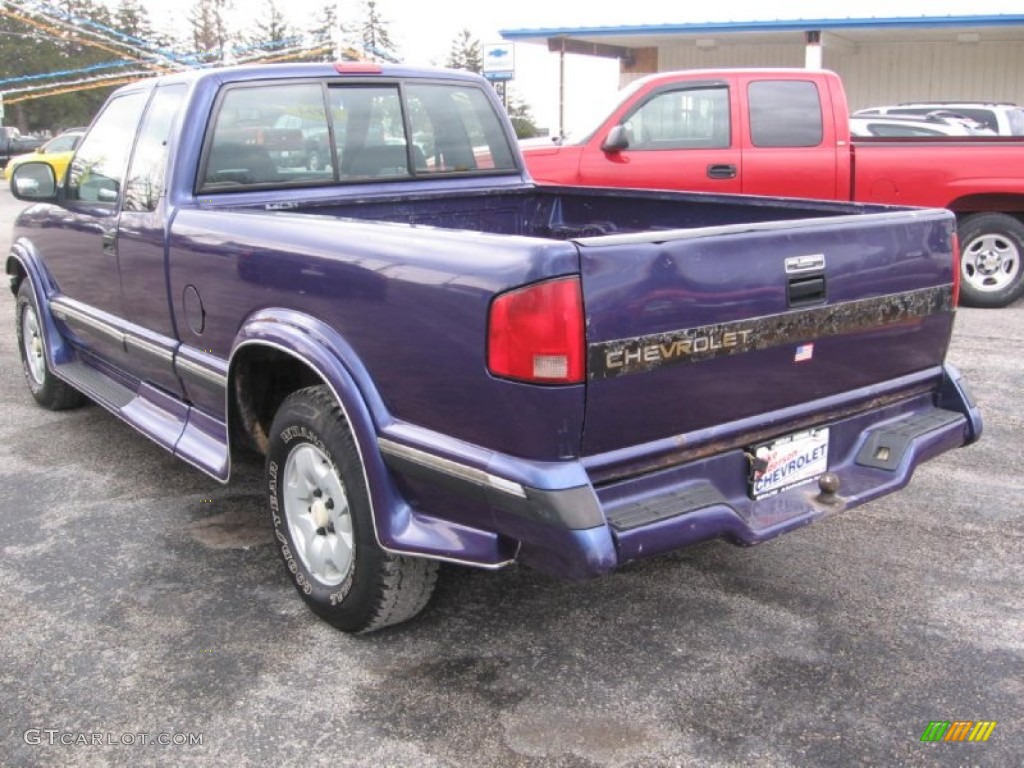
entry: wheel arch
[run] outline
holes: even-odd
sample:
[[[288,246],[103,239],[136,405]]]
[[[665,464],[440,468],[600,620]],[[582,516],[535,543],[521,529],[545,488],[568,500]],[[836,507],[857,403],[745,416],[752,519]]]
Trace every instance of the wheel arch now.
[[[287,396],[298,389],[321,384],[327,386],[338,403],[353,435],[368,491],[377,541],[387,551],[408,553],[398,542],[395,533],[408,526],[411,510],[395,487],[381,456],[377,442],[378,428],[391,420],[356,353],[335,331],[315,318],[290,310],[267,309],[249,318],[236,337],[228,364],[227,393],[228,435],[234,447],[241,440],[265,454],[267,436],[274,413]]]
[[[954,212],[957,216],[958,222],[970,215],[982,213],[1003,213],[1024,221],[1024,194],[1016,193],[985,193],[983,194],[968,194],[951,200],[945,207]]]
[[[388,552],[491,568],[500,567],[510,562],[504,544],[496,533],[454,523],[413,509],[395,483],[393,475],[383,461],[377,435],[395,423],[355,350],[333,329],[317,319],[293,310],[265,309],[247,319],[236,337],[228,363],[226,394],[229,442],[237,446],[237,437],[247,435],[241,424],[248,408],[249,418],[273,418],[272,405],[300,387],[323,384],[330,389],[351,429],[366,483],[377,544]],[[260,403],[248,398],[254,390],[246,387],[246,377],[255,382],[276,366],[283,366],[281,379],[292,384],[268,395]]]
[[[5,268],[5,272],[8,277],[10,289],[13,295],[17,295],[21,283],[28,274],[24,266],[14,253],[7,257]]]
[[[31,244],[22,238],[13,244],[7,259],[5,269],[9,279],[12,292],[16,297],[23,282],[28,279],[35,297],[37,310],[46,340],[45,351],[48,363],[52,368],[73,358],[73,352],[56,326],[49,304],[49,297],[56,292],[56,288]]]

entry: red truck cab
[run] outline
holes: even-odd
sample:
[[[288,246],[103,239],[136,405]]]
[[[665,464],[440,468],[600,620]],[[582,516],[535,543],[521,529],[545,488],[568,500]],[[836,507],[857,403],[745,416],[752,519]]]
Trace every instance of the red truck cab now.
[[[539,182],[573,185],[663,188],[831,199],[846,197],[850,187],[848,108],[842,83],[834,73],[797,70],[701,70],[682,73],[663,73],[634,81],[607,119],[587,136],[570,137],[556,146],[525,149],[530,174]]]

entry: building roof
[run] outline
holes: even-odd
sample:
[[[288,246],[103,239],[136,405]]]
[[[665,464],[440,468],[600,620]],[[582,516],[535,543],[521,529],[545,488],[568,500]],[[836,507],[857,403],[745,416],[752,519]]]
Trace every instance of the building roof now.
[[[845,38],[853,42],[884,41],[927,42],[945,41],[956,42],[958,33],[968,29],[979,37],[974,42],[987,40],[1024,41],[1024,14],[991,14],[901,17],[865,17],[696,22],[617,26],[563,27],[501,30],[500,34],[505,40],[543,44],[555,49],[551,41],[565,39],[600,45],[633,48],[663,44],[674,38],[743,35],[745,40],[752,42],[775,42],[801,39],[805,31],[816,30]]]
[[[995,15],[977,15],[902,17],[833,18],[821,19],[777,19],[771,20],[670,23],[650,25],[545,28],[514,30],[503,30],[499,33],[506,39],[587,35],[594,36],[693,34],[780,31],[867,29],[1019,26],[1024,25],[1024,14],[999,14]]]

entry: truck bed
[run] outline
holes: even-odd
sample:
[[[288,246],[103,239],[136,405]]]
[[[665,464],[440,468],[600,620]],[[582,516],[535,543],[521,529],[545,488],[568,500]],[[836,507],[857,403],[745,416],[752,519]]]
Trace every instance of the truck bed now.
[[[473,192],[374,193],[357,201],[334,199],[291,201],[286,194],[243,207],[181,212],[174,228],[215,240],[234,239],[221,252],[238,260],[238,274],[265,287],[240,307],[238,291],[207,305],[212,313],[231,302],[234,316],[245,316],[268,304],[322,316],[351,341],[393,416],[502,452],[544,461],[637,448],[637,463],[646,463],[641,446],[830,397],[927,370],[939,371],[952,327],[952,220],[948,214],[850,203],[580,188],[531,187]],[[585,413],[577,412],[583,431],[547,420],[555,400],[575,398],[566,390],[526,387],[490,377],[484,357],[486,307],[492,297],[521,283],[579,273],[587,318],[588,372]],[[679,356],[681,337],[719,338],[751,340],[697,366]],[[172,296],[186,288],[186,274],[213,268],[207,256],[180,250],[171,256]],[[672,351],[649,365],[621,366],[642,346],[651,358],[660,344]],[[793,367],[793,347],[818,343],[813,365]],[[820,256],[820,265],[792,275],[786,260]],[[431,338],[460,339],[441,358],[432,352]],[[394,249],[410,241],[410,227],[416,230],[417,253]],[[688,407],[676,407],[670,391],[688,392]],[[200,287],[205,297],[219,294],[220,280]],[[229,349],[231,338],[210,337],[213,349]],[[417,362],[397,358],[396,344],[420,351],[404,353]],[[461,285],[461,299],[435,287]],[[721,398],[721,378],[733,382],[728,399]],[[515,412],[522,430],[501,427]],[[415,381],[401,372],[416,369]]]
[[[271,203],[259,202],[258,207],[311,215],[431,226],[501,235],[515,235],[562,240],[628,234],[656,233],[668,230],[704,229],[749,224],[779,223],[820,218],[886,212],[885,206],[749,196],[665,193],[648,190],[632,190],[627,197],[615,190],[533,186],[523,189],[457,193],[446,191],[374,195],[370,198]]]

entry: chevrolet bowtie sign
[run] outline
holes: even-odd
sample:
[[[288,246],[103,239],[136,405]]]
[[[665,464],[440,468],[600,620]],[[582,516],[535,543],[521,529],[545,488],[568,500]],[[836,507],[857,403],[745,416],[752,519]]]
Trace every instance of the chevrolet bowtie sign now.
[[[499,44],[484,44],[483,49],[483,76],[489,80],[511,80],[514,76],[514,45],[510,43],[501,43]]]

